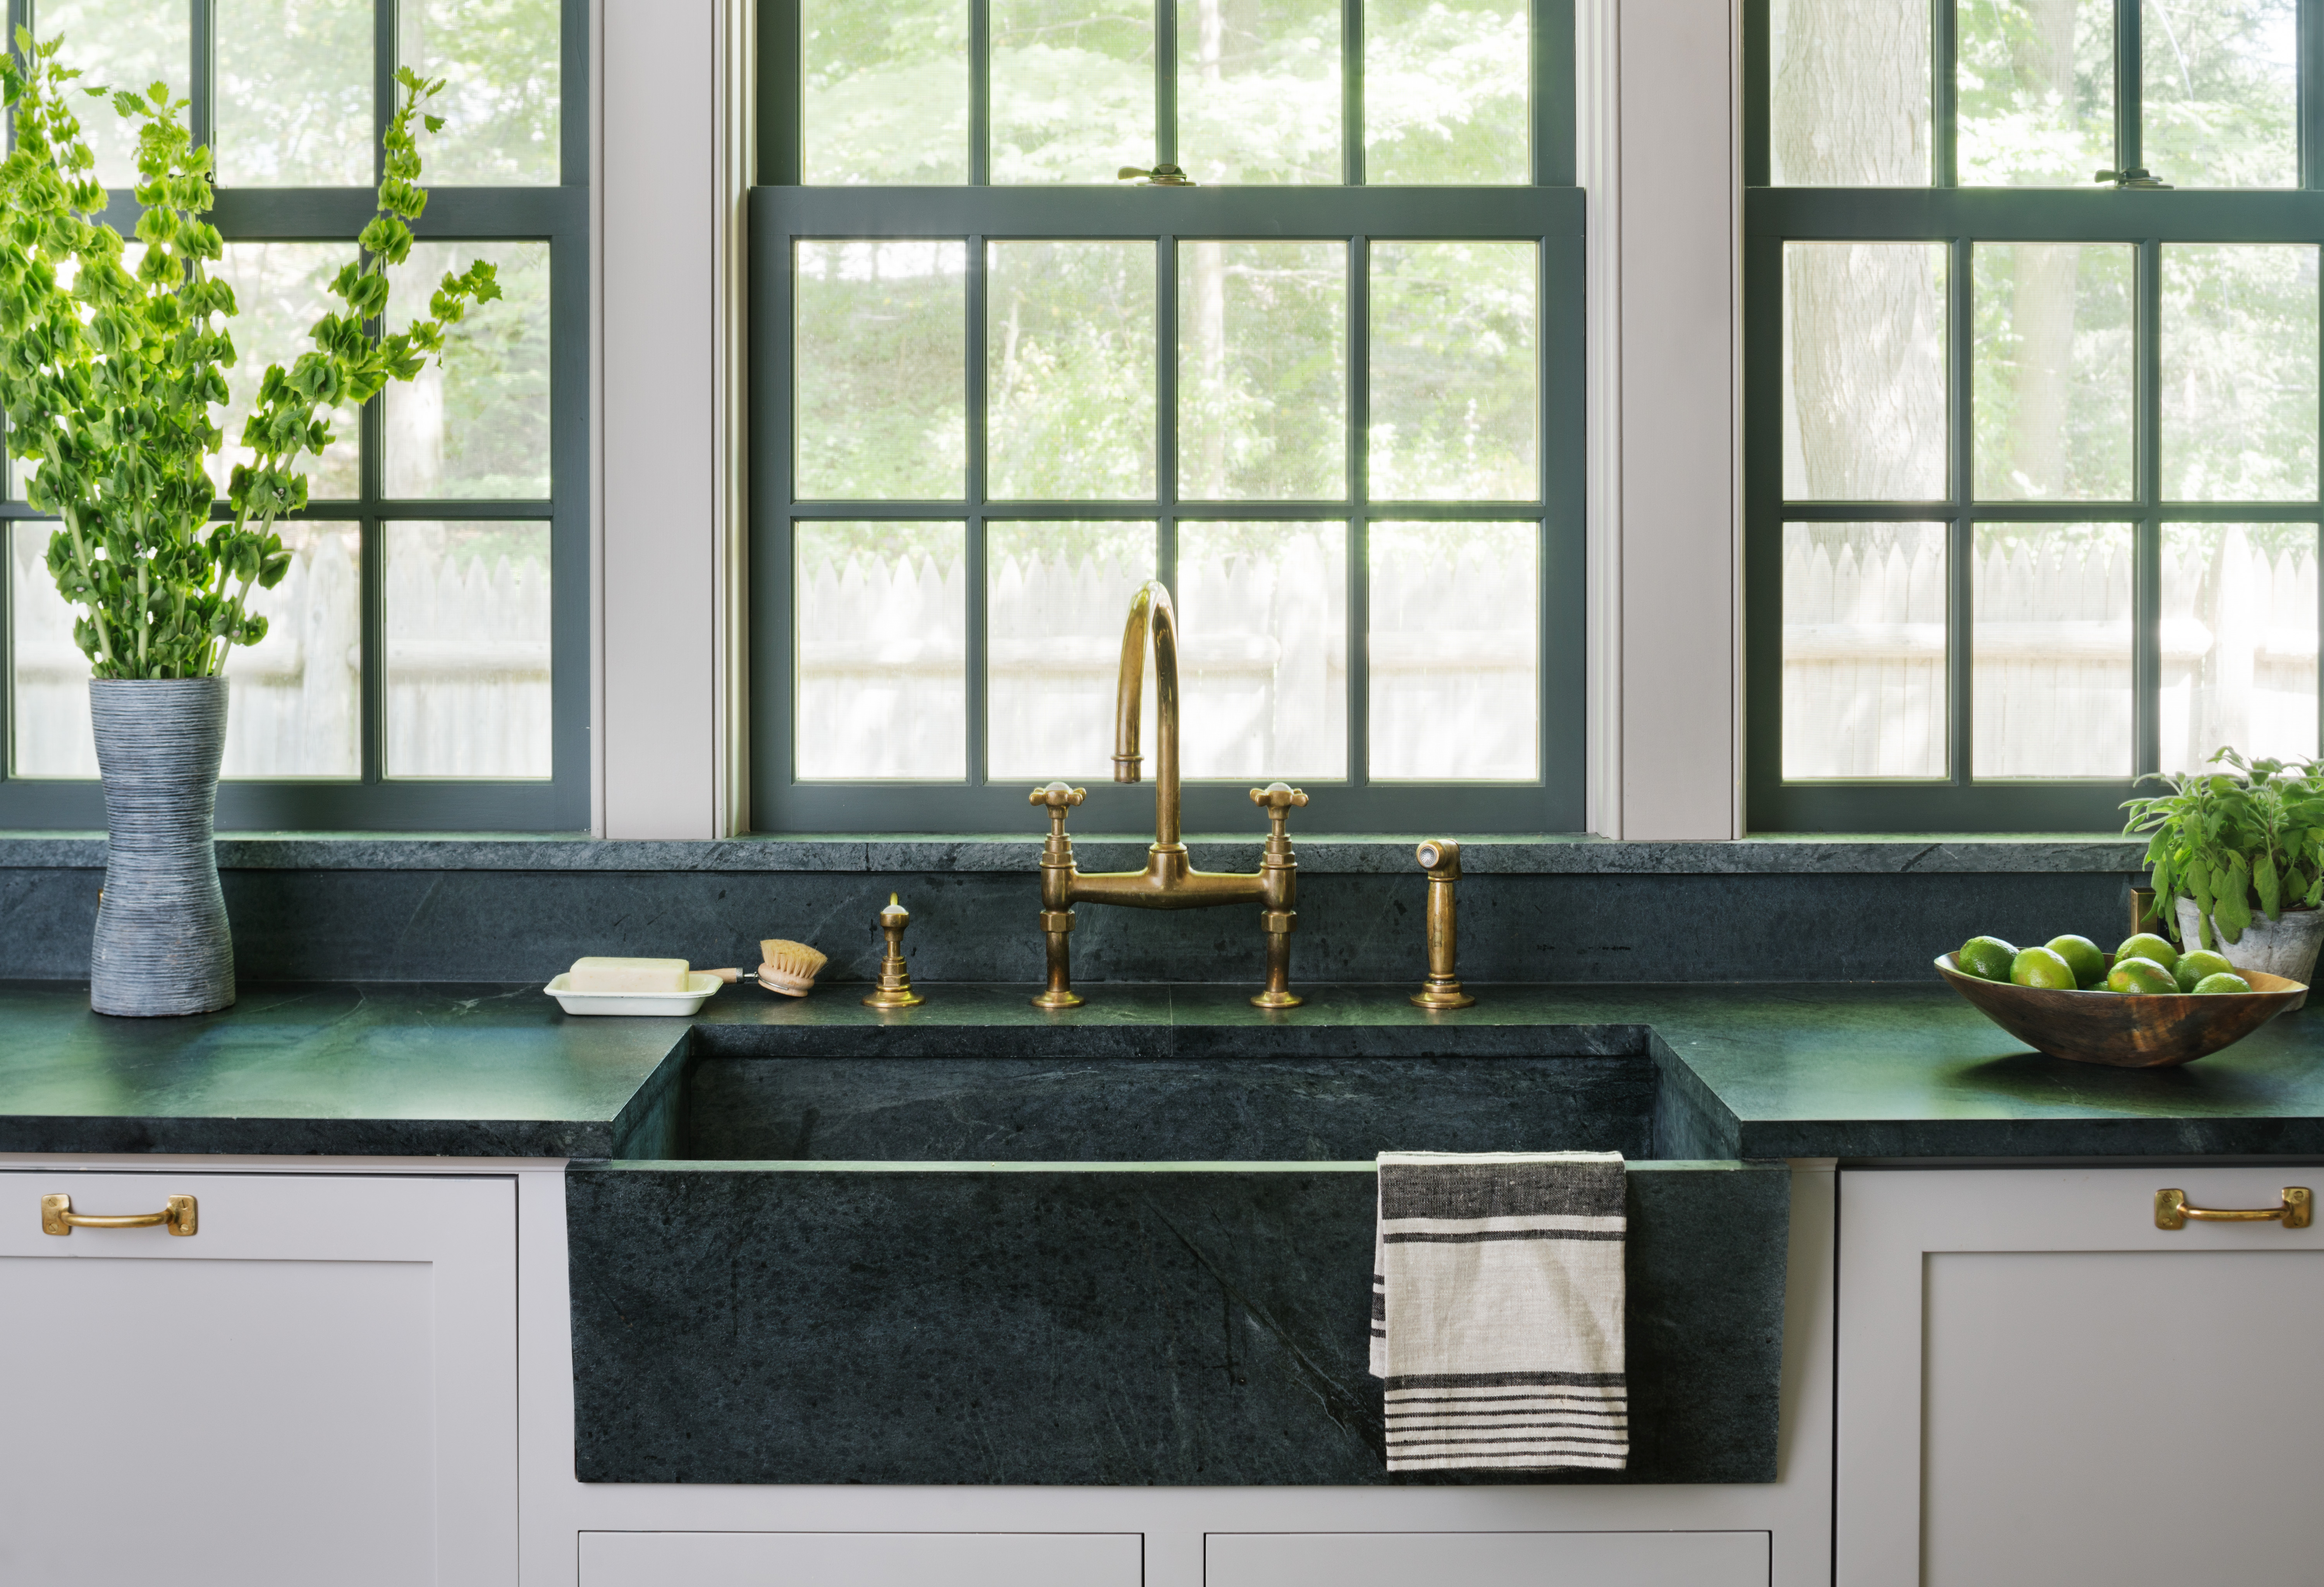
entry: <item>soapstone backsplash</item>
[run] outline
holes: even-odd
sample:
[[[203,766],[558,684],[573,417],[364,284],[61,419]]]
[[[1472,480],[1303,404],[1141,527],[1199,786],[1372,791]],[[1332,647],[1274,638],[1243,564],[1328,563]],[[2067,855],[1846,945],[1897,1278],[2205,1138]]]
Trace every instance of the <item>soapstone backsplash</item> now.
[[[960,860],[936,844],[826,844],[834,868],[773,869],[754,844],[415,844],[355,840],[222,841],[221,869],[242,981],[544,981],[585,953],[682,956],[703,967],[755,964],[761,937],[804,939],[832,955],[825,981],[871,981],[881,946],[873,916],[894,891],[913,913],[906,948],[918,982],[1040,982],[1038,884],[1031,846]],[[2031,941],[2072,930],[2109,945],[2126,931],[2129,865],[2107,844],[2036,846],[1957,869],[1896,844],[1830,845],[1872,853],[1869,860],[1836,860],[1810,844],[1595,844],[1545,871],[1516,849],[1479,852],[1460,886],[1461,973],[1473,983],[1925,980],[1933,956],[1980,931]],[[1406,848],[1341,843],[1302,863],[1293,983],[1418,983],[1424,972],[1424,881]],[[85,979],[101,875],[102,841],[0,839],[0,979]],[[1260,982],[1264,946],[1254,908],[1150,912],[1084,906],[1074,938],[1076,981]],[[1196,845],[1204,868],[1250,868],[1257,844]],[[1136,849],[1111,844],[1086,869],[1136,865]],[[896,868],[881,861],[925,853],[934,868]]]

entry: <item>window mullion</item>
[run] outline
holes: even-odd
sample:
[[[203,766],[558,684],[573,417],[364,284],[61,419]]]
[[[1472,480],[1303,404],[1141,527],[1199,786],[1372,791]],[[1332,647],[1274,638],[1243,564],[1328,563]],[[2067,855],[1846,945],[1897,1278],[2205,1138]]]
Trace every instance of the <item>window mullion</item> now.
[[[385,717],[384,648],[385,590],[384,566],[384,524],[378,512],[382,492],[384,393],[367,401],[359,417],[358,577],[360,664],[359,676],[359,781],[373,786],[384,780],[385,759],[383,739]]]
[[[1948,779],[1955,787],[1967,788],[1973,780],[1974,706],[1973,695],[1974,574],[1975,565],[1973,365],[1975,337],[1973,293],[1974,239],[1965,235],[1950,239],[1947,304],[1949,466],[1952,511],[1950,527],[1947,671],[1948,722]]]
[[[189,24],[189,131],[196,147],[209,146],[215,154],[214,0],[188,0],[190,7]],[[216,164],[213,159],[212,180],[216,180]],[[392,4],[383,7],[392,11]]]
[[[2318,14],[2317,0],[2299,0],[2296,22],[2298,158],[2301,185],[2310,189],[2318,187],[2324,171],[2319,171],[2319,160],[2324,160],[2324,137],[2320,137],[2318,118],[2324,94],[2324,78],[2317,70],[2317,54],[2324,23]]]
[[[1575,18],[1572,0],[1533,0],[1532,20],[1533,61],[1529,78],[1529,117],[1534,141],[1533,180],[1536,185],[1572,186],[1574,181],[1577,128],[1574,85],[1576,81]],[[1545,93],[1545,85],[1552,81],[1567,85],[1563,94]]]
[[[1342,68],[1342,73],[1343,148],[1342,154],[1343,183],[1353,188],[1365,183],[1365,136],[1363,129],[1364,0],[1341,0]]]
[[[969,61],[970,67],[970,186],[982,187],[991,185],[991,144],[990,0],[970,0]]]
[[[1156,130],[1154,160],[1157,164],[1177,162],[1176,118],[1177,0],[1154,0],[1156,51]]]
[[[2116,170],[2134,171],[2144,166],[2143,144],[2141,0],[2115,0],[2116,67]]]
[[[965,432],[965,606],[966,780],[971,788],[983,787],[987,780],[989,658],[986,565],[987,449],[987,327],[988,242],[982,235],[972,235],[966,240]],[[981,17],[984,0],[976,0]]]
[[[1348,582],[1346,633],[1347,785],[1353,789],[1369,786],[1369,531],[1370,522],[1368,468],[1369,394],[1369,236],[1360,235],[1350,237],[1346,370],[1347,401],[1346,479],[1350,513],[1346,571]]]
[[[398,9],[394,0],[374,0],[374,115],[372,143],[374,164],[374,183],[383,180],[385,155],[383,137],[394,110],[398,90],[394,77],[400,43],[397,25]],[[206,9],[214,0],[198,0]]]
[[[1958,185],[1956,108],[1958,35],[1957,0],[1930,0],[1932,30],[1932,178],[1933,186],[1949,189]]]
[[[1177,449],[1177,256],[1178,238],[1166,234],[1156,239],[1157,291],[1156,295],[1157,337],[1155,470],[1157,520],[1157,574],[1176,595],[1178,592],[1176,557],[1179,496]]]
[[[2159,436],[2160,369],[2160,239],[2151,236],[2140,242],[2135,328],[2136,499],[2140,508],[2135,531],[2134,622],[2135,646],[2133,676],[2135,772],[2157,770],[2160,759],[2160,456]]]

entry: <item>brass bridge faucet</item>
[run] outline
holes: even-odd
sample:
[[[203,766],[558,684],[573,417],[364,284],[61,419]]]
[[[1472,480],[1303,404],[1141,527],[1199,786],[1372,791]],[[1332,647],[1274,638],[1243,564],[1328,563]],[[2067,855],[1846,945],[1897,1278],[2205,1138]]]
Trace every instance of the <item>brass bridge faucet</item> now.
[[[1181,838],[1179,677],[1175,615],[1167,590],[1159,581],[1148,581],[1133,596],[1124,632],[1119,677],[1114,781],[1126,784],[1141,781],[1139,721],[1146,641],[1150,629],[1157,690],[1156,838],[1141,872],[1078,873],[1065,821],[1069,810],[1084,802],[1087,791],[1056,780],[1032,790],[1029,803],[1046,807],[1052,827],[1041,853],[1042,926],[1047,940],[1047,986],[1032,1001],[1037,1007],[1065,1010],[1084,1002],[1070,985],[1070,936],[1075,921],[1074,905],[1084,902],[1156,909],[1175,909],[1258,903],[1267,946],[1266,987],[1250,1001],[1260,1008],[1290,1008],[1305,1001],[1288,987],[1289,940],[1296,925],[1296,858],[1285,827],[1289,809],[1307,804],[1309,796],[1279,781],[1250,791],[1251,800],[1265,810],[1272,826],[1258,873],[1213,873],[1194,870]]]

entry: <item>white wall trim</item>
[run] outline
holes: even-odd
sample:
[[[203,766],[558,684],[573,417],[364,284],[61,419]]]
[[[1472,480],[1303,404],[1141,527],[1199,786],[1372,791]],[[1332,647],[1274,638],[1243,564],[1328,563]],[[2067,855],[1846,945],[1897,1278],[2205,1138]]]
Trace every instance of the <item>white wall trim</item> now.
[[[1621,548],[1618,527],[1621,517],[1622,429],[1608,419],[1621,410],[1621,339],[1618,290],[1620,194],[1618,133],[1620,105],[1619,0],[1580,0],[1575,11],[1576,180],[1585,195],[1585,399],[1586,754],[1585,824],[1589,830],[1609,838],[1621,838]]]
[[[1586,824],[1594,833],[1637,840],[1727,839],[1744,832],[1740,416],[1740,21],[1737,0],[1579,0],[1576,9],[1577,179],[1587,191]],[[743,831],[748,813],[748,621],[745,256],[753,56],[750,0],[598,0],[593,61],[593,324],[592,828],[608,838],[712,838]]]
[[[620,68],[597,73],[596,290],[597,373],[596,736],[597,832],[608,837],[708,838],[732,835],[741,823],[744,558],[742,252],[749,175],[749,0],[602,0],[597,57]]]
[[[593,0],[589,9],[589,80],[586,89],[589,120],[589,233],[590,292],[588,304],[590,493],[589,562],[589,716],[590,832],[600,838],[606,835],[605,743],[606,740],[604,482],[606,390],[604,372],[604,280],[603,240],[605,231],[603,145],[604,132],[604,0]]]
[[[1740,277],[1739,16],[1734,0],[1582,0],[1577,10],[1577,179],[1588,189],[1590,828],[1607,836],[1646,840],[1726,839],[1740,835]]]

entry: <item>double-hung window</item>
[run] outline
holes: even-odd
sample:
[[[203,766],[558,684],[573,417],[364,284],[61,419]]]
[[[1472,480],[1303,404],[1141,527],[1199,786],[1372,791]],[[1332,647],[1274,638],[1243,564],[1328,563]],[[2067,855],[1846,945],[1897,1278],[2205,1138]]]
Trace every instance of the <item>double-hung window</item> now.
[[[1750,826],[1760,830],[2115,830],[2136,775],[2196,770],[2224,745],[2255,755],[2310,756],[2319,749],[2319,249],[2324,240],[2324,5],[2292,0],[1751,0],[1747,26],[1747,447]]]
[[[447,125],[420,140],[429,200],[410,259],[392,275],[389,328],[421,311],[440,276],[478,256],[494,263],[503,295],[453,328],[442,364],[333,419],[334,444],[308,467],[311,506],[277,529],[294,558],[282,585],[254,598],[271,627],[262,644],[233,650],[219,825],[244,827],[572,830],[587,826],[587,150],[584,0],[14,0],[9,22],[64,41],[62,60],[92,83],[143,88],[159,80],[189,101],[193,137],[212,148],[224,275],[237,296],[219,485],[237,460],[240,430],[266,366],[294,362],[374,205],[382,132],[401,64],[448,85],[427,107]],[[54,525],[33,517],[14,474],[1,512],[0,610],[7,677],[0,696],[0,826],[102,826],[84,657],[42,559]],[[110,224],[134,231],[131,125],[93,99],[78,112],[110,197]]]
[[[752,820],[762,831],[993,831],[1027,826],[1027,789],[1056,777],[1088,785],[1094,828],[1133,832],[1150,823],[1152,790],[1111,784],[1116,669],[1131,595],[1151,578],[1171,590],[1180,633],[1186,824],[1195,831],[1250,828],[1249,786],[1282,777],[1310,789],[1306,830],[1558,830],[1582,825],[1581,196],[1572,185],[1571,5],[1548,0],[770,0],[761,10],[760,174],[752,208]]]

